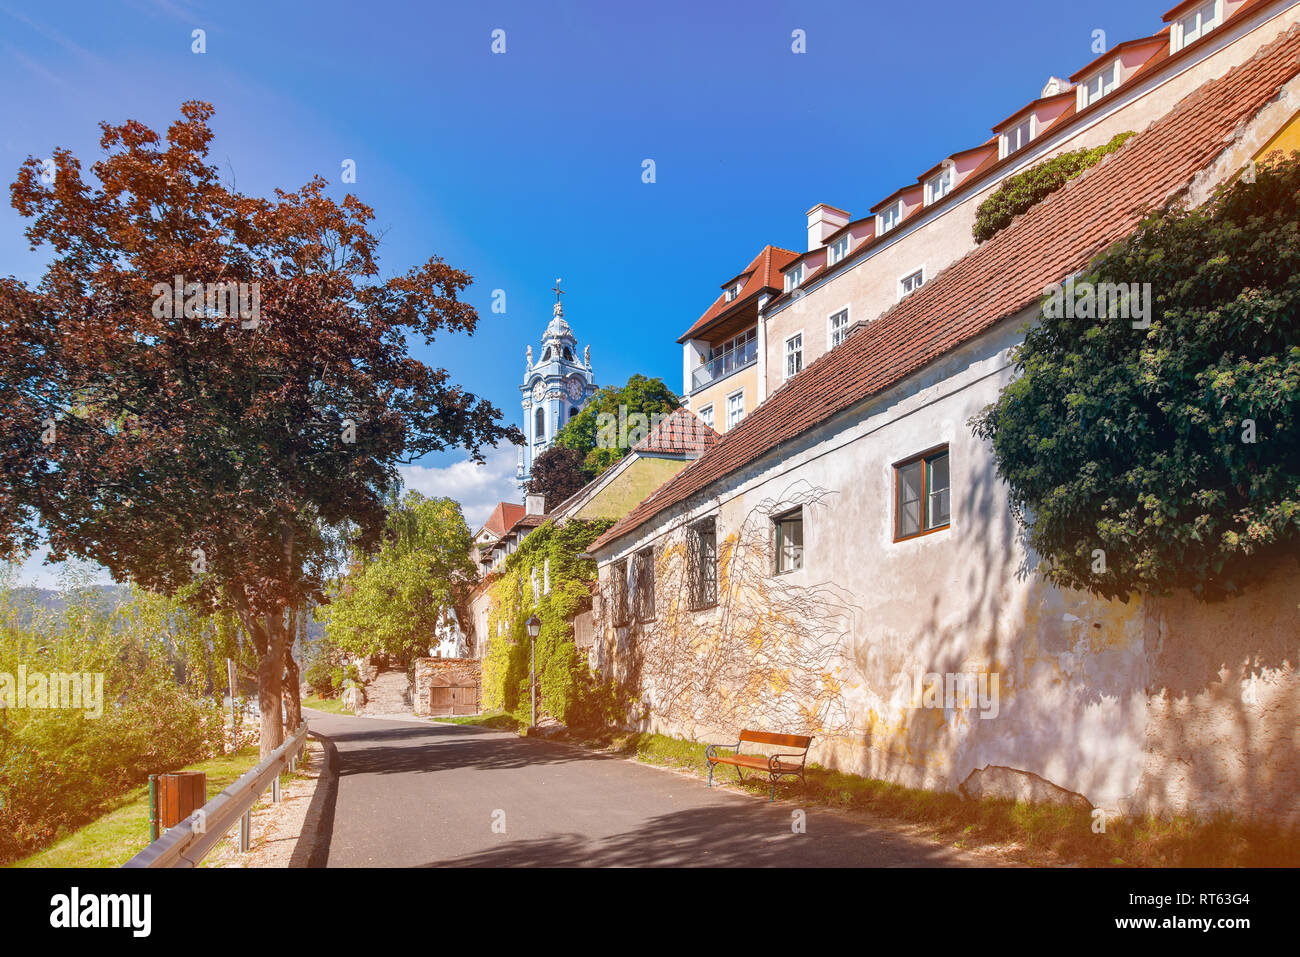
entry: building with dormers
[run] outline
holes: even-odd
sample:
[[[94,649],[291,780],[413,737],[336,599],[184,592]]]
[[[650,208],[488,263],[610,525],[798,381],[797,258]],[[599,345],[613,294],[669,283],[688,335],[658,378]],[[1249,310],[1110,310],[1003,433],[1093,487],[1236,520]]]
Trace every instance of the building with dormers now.
[[[521,488],[530,480],[533,461],[549,446],[557,432],[582,410],[597,389],[590,359],[590,346],[585,347],[579,359],[576,337],[564,317],[557,279],[556,296],[552,319],[545,331],[536,363],[531,343],[526,349],[527,368],[521,385],[524,433],[528,441],[520,448],[516,480]]]

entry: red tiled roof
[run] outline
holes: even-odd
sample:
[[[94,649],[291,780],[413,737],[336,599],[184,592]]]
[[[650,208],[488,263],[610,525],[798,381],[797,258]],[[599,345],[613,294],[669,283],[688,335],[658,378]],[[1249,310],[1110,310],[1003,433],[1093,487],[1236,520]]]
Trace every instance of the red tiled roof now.
[[[721,436],[689,409],[679,408],[660,422],[647,437],[633,446],[633,452],[655,452],[673,454],[701,454],[718,443]]]
[[[1153,57],[1157,51],[1157,47],[1168,50],[1168,27],[1158,34],[1148,37],[1124,41],[1111,48],[1077,71],[1069,77],[1071,82],[1076,83],[1093,71],[1112,62],[1123,53],[1129,50],[1149,46],[1153,47]]]
[[[1036,99],[1022,107],[991,128],[994,133],[998,133],[1008,126],[1028,113],[1045,105],[1068,97],[1077,98],[1076,92],[1072,89],[1064,92]]]
[[[597,550],[815,426],[894,385],[961,344],[1036,302],[1045,286],[1083,268],[1100,251],[1131,233],[1145,213],[1180,191],[1225,148],[1239,124],[1256,114],[1283,84],[1300,73],[1300,25],[1222,77],[1202,85],[1111,156],[1017,218],[1013,223],[856,333],[841,346],[823,355],[725,434],[718,445],[681,472],[592,543],[588,551]]]
[[[490,531],[498,538],[502,536],[524,515],[526,510],[524,505],[505,502],[500,502],[484,524],[484,528]]]
[[[726,301],[725,290],[683,336],[677,340],[680,344],[696,336],[712,323],[763,289],[773,289],[780,291],[783,287],[783,278],[780,273],[783,268],[798,257],[798,253],[767,244],[739,275],[747,277],[744,285],[737,296],[730,301]]]

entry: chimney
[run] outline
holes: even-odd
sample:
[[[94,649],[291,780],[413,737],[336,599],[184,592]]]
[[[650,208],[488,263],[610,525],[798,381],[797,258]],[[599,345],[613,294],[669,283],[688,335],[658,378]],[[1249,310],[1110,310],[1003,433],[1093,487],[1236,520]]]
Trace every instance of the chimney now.
[[[826,237],[849,223],[849,212],[824,204],[819,204],[807,212],[808,251],[812,251],[820,248],[824,245]]]
[[[544,495],[540,494],[526,494],[526,515],[544,515]]]

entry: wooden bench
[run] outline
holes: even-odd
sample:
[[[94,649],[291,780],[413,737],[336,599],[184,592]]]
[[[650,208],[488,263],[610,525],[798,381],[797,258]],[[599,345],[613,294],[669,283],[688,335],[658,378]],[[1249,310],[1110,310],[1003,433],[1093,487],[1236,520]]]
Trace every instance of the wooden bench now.
[[[807,753],[813,738],[809,736],[765,732],[746,729],[742,730],[736,745],[711,744],[706,747],[706,760],[709,770],[709,787],[711,787],[714,770],[717,764],[726,764],[734,766],[740,780],[744,780],[742,768],[768,773],[771,781],[770,801],[774,801],[776,783],[783,776],[797,777],[806,785],[804,775]],[[778,747],[796,749],[798,753],[754,754],[741,754],[741,747],[745,742]],[[731,754],[720,754],[719,749],[731,751]]]

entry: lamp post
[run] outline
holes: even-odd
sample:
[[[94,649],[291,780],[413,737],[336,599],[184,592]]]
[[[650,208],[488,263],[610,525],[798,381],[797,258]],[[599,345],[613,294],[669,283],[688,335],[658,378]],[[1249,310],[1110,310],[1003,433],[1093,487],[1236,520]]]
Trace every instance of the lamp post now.
[[[541,621],[533,614],[526,622],[526,629],[530,639],[530,679],[531,701],[531,728],[536,728],[536,688],[535,665],[535,641],[540,632]]]

